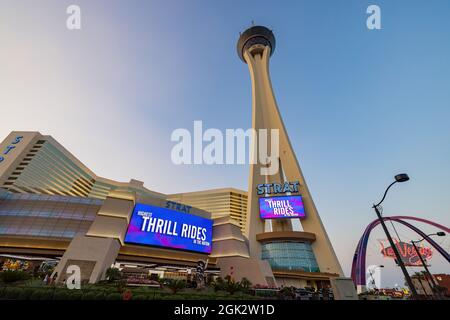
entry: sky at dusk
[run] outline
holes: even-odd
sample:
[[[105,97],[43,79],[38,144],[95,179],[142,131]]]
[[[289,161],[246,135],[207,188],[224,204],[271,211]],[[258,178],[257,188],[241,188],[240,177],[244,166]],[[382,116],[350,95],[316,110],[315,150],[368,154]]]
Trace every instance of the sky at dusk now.
[[[52,0],[44,1],[0,0],[0,140],[14,130],[38,131],[52,136],[99,176],[126,182],[131,178],[144,181],[147,188],[164,193],[175,193],[222,187],[234,187],[247,190],[248,165],[173,165],[170,156],[172,147],[171,134],[177,127],[192,130],[194,120],[202,120],[204,129],[251,128],[251,83],[247,66],[237,57],[236,46],[239,33],[255,22],[273,29],[277,43],[270,62],[271,78],[278,104],[294,149],[317,207],[345,272],[349,275],[354,249],[364,229],[376,217],[370,205],[379,200],[396,173],[407,172],[412,180],[393,187],[383,205],[385,215],[413,215],[450,226],[450,1],[422,1],[261,1],[176,1]],[[368,251],[368,264],[383,264],[382,285],[403,285],[399,271],[392,262],[382,258],[378,241],[384,239],[382,232],[378,229],[372,233]],[[81,30],[68,30],[66,9],[71,3],[81,7]],[[381,7],[381,30],[368,30],[366,9],[371,3]],[[436,253],[430,263],[433,273],[450,273],[449,264]],[[419,237],[398,225],[397,232],[403,241]],[[449,252],[450,236],[435,239]],[[436,232],[435,228],[414,223],[428,233]]]

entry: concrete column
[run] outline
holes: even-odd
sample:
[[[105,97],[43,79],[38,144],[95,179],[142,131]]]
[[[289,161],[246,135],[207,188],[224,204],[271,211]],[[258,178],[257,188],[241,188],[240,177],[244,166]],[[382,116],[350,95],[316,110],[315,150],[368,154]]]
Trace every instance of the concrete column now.
[[[96,283],[100,280],[104,279],[106,270],[114,263],[121,247],[124,243],[124,239],[135,201],[135,193],[111,191],[105,200],[90,228],[85,235],[78,235],[72,240],[59,263],[55,269],[54,274],[58,273],[56,280],[58,282],[62,282],[68,278],[67,269],[70,265],[75,265],[81,268],[81,281],[92,283]]]

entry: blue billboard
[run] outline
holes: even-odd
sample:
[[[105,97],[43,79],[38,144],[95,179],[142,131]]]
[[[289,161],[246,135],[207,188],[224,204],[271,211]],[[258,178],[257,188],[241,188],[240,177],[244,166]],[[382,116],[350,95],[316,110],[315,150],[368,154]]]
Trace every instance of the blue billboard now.
[[[165,208],[142,204],[136,204],[134,208],[125,238],[125,243],[156,246],[206,253],[211,253],[212,237],[212,230],[213,220],[194,215],[184,213]]]

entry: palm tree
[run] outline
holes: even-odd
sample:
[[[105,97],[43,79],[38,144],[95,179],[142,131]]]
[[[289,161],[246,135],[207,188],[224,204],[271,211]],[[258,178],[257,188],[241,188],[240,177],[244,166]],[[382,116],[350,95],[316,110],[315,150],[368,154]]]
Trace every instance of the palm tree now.
[[[111,282],[119,280],[121,280],[123,276],[121,271],[117,268],[111,267],[106,270],[105,275],[108,281]]]
[[[167,287],[171,290],[173,294],[175,294],[179,291],[185,288],[186,286],[186,281],[182,280],[171,280],[167,285]]]
[[[212,283],[213,288],[215,292],[219,291],[224,289],[225,285],[223,278],[219,277],[217,277]]]
[[[241,290],[242,289],[241,284],[240,282],[236,282],[230,275],[228,275],[225,277],[226,283],[225,281],[224,287],[225,291],[226,291],[232,295],[236,292]]]
[[[248,291],[252,285],[252,283],[245,277],[243,277],[240,282],[241,286],[244,291]]]

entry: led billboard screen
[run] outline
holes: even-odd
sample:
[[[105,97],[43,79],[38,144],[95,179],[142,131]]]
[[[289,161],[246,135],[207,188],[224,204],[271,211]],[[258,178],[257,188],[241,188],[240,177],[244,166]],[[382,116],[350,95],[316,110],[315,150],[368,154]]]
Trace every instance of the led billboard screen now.
[[[305,213],[303,204],[302,197],[298,195],[295,196],[285,196],[265,197],[259,198],[260,216],[263,219],[292,218],[300,218],[305,217]]]
[[[184,213],[165,208],[142,204],[136,204],[134,208],[125,238],[125,243],[156,246],[170,248],[206,253],[211,253],[212,235],[212,220],[198,216]]]

